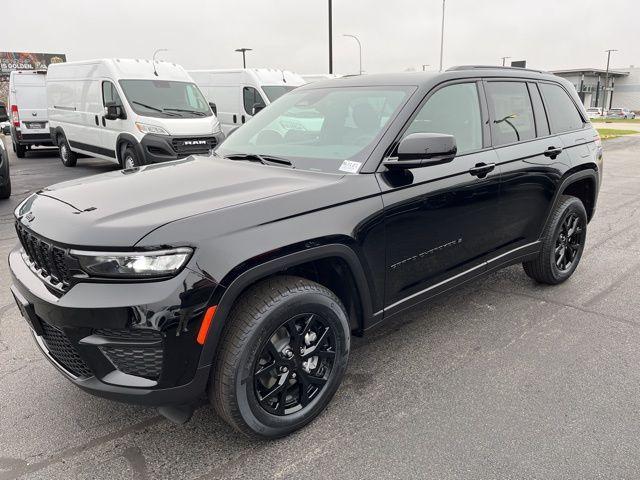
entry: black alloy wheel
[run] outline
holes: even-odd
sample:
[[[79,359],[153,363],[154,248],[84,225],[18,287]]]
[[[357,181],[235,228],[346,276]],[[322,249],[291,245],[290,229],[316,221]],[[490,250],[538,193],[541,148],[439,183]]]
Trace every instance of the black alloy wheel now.
[[[560,272],[566,272],[571,270],[574,262],[583,245],[583,236],[584,226],[580,217],[575,213],[570,213],[564,220],[559,230],[555,245],[555,263]]]
[[[302,410],[315,398],[319,395],[331,375],[336,354],[335,345],[335,333],[330,325],[317,314],[301,314],[293,317],[282,324],[266,341],[256,359],[254,370],[254,388],[257,400],[262,408],[270,414],[279,415],[287,415]]]

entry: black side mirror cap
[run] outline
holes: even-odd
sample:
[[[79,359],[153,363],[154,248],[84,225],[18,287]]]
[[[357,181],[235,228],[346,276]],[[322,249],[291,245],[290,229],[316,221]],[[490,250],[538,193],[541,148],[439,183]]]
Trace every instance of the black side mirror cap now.
[[[406,169],[417,168],[451,162],[455,157],[457,153],[457,148],[455,138],[451,135],[435,133],[413,133],[402,139],[397,149],[397,157],[385,159],[382,164],[389,169]]]
[[[209,102],[209,105],[213,113],[213,114],[217,116],[217,105],[213,102]]]
[[[105,106],[106,112],[105,117],[107,120],[126,119],[126,115],[122,107],[118,105],[108,104]]]

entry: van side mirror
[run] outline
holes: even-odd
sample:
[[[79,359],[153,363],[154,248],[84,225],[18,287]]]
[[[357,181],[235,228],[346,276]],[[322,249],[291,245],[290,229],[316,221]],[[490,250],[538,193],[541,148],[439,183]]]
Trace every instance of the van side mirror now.
[[[265,108],[265,105],[261,103],[254,103],[252,110],[252,115],[256,115],[258,112]]]
[[[418,168],[450,162],[455,158],[457,151],[455,136],[437,133],[414,133],[408,135],[400,141],[397,150],[397,157],[385,159],[382,164],[390,170]]]
[[[105,115],[104,115],[107,120],[125,119],[126,117],[125,113],[122,107],[118,105],[112,104],[107,104],[105,107]]]
[[[8,114],[7,113],[6,107],[2,106],[0,106],[0,122],[5,122],[9,120]]]
[[[213,114],[217,116],[217,107],[215,103],[213,102],[209,102],[209,105],[213,113]]]

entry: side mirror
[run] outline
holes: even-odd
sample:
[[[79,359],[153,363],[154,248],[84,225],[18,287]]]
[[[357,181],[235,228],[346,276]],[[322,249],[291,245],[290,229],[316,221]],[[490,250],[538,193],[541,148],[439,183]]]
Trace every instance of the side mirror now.
[[[265,108],[265,105],[261,103],[254,103],[252,110],[252,115],[256,115],[258,112]]]
[[[125,119],[126,116],[122,107],[118,105],[110,104],[105,105],[105,119],[110,120]]]
[[[2,129],[2,133],[5,135],[10,135],[11,131],[10,126],[8,125],[4,125]]]
[[[405,169],[418,168],[450,162],[456,157],[457,149],[455,138],[451,135],[436,133],[413,133],[402,139],[397,149],[397,158],[389,158],[383,161],[383,165],[391,170],[398,169]]]
[[[1,106],[0,107],[0,122],[5,122],[9,120],[9,118],[5,107]]]
[[[217,107],[215,103],[213,102],[209,102],[209,105],[213,113],[213,114],[217,116]]]

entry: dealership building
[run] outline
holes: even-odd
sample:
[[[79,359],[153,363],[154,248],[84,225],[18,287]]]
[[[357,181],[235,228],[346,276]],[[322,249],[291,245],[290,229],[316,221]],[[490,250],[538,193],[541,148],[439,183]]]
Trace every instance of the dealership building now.
[[[622,69],[609,69],[608,76],[607,103],[606,108],[616,108],[625,107],[640,113],[640,68],[632,66]],[[594,68],[585,69],[555,70],[551,72],[568,80],[573,84],[586,107],[602,107],[604,99],[605,78],[607,74],[606,70]]]

